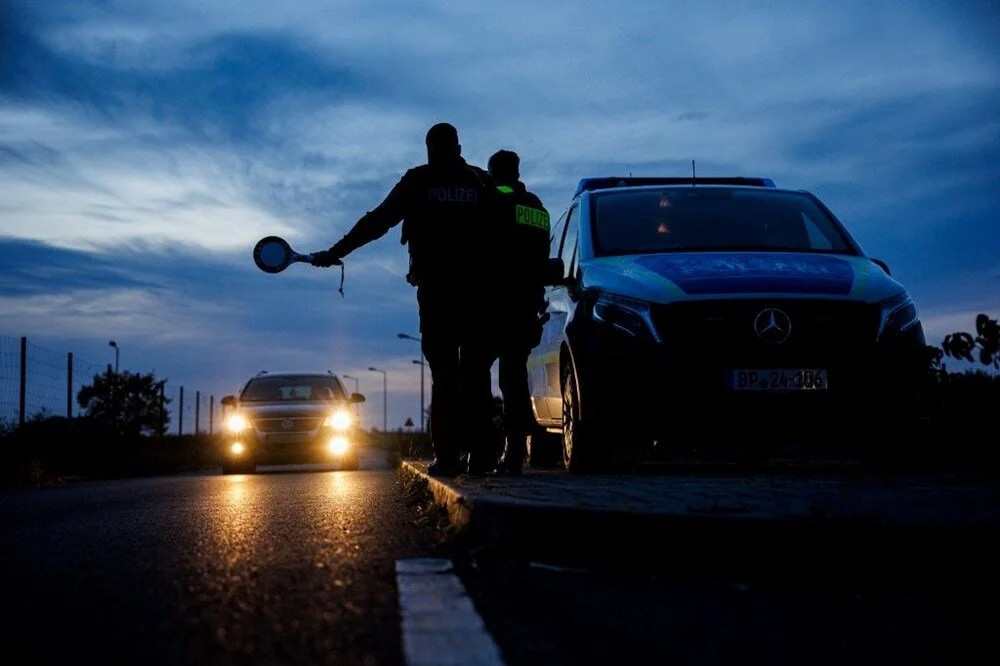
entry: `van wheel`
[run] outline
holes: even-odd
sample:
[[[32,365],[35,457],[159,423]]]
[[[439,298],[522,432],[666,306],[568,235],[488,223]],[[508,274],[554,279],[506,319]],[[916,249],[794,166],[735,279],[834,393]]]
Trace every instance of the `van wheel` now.
[[[576,473],[604,471],[610,467],[610,460],[600,458],[599,448],[602,444],[601,429],[596,427],[597,423],[593,420],[584,420],[574,369],[568,363],[563,371],[562,390],[562,445],[564,466],[570,471]]]

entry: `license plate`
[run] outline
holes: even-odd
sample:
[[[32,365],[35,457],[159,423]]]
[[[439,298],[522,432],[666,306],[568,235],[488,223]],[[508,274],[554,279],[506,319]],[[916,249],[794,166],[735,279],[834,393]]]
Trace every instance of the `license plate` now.
[[[312,441],[312,437],[311,433],[273,433],[266,436],[266,444],[268,447],[306,444]]]
[[[828,370],[812,368],[804,369],[792,368],[794,369],[739,369],[733,370],[732,379],[732,389],[739,391],[805,391],[826,390],[828,386]]]

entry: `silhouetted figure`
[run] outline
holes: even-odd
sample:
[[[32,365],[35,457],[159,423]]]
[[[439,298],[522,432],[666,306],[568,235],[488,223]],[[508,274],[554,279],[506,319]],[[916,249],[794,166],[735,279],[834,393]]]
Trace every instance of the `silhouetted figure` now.
[[[544,274],[548,258],[550,225],[549,216],[540,199],[519,181],[519,157],[515,152],[500,150],[491,157],[488,164],[489,173],[493,177],[499,197],[497,203],[502,232],[501,253],[508,266],[496,291],[496,352],[499,357],[499,385],[503,395],[506,448],[499,468],[503,474],[521,474],[526,450],[526,439],[535,423],[529,394],[527,364],[529,353],[540,341],[542,326],[539,314],[545,311],[544,290]]]
[[[313,265],[328,267],[359,247],[382,236],[399,222],[403,222],[401,242],[408,245],[410,265],[406,280],[417,287],[422,347],[431,372],[432,386],[430,418],[435,457],[429,471],[435,475],[448,476],[461,473],[459,455],[463,418],[471,418],[470,409],[463,409],[461,347],[476,319],[468,304],[482,299],[472,291],[482,270],[478,265],[477,255],[488,242],[489,221],[492,210],[493,186],[487,173],[466,163],[462,156],[456,128],[441,122],[431,127],[426,136],[428,163],[408,170],[381,204],[363,216],[345,236],[328,250],[315,253]],[[484,396],[474,395],[482,387],[465,387],[464,398],[471,406],[490,400],[490,387],[487,381]]]

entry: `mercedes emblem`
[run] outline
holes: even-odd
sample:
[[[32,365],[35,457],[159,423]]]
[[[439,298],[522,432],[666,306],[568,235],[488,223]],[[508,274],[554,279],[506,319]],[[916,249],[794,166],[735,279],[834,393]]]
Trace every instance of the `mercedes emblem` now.
[[[779,344],[784,342],[789,338],[791,331],[791,321],[788,315],[781,310],[774,308],[766,308],[758,313],[755,318],[753,324],[756,335],[763,342],[770,344]]]

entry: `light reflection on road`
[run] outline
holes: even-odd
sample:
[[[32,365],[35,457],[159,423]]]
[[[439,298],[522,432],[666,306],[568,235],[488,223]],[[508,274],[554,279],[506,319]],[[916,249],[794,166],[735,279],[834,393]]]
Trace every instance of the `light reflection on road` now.
[[[347,497],[356,493],[356,472],[337,471],[329,474],[330,483],[327,485],[328,491],[327,496],[332,500],[341,501]]]
[[[208,550],[216,555],[231,573],[253,566],[263,529],[265,517],[263,509],[266,505],[262,498],[262,485],[252,475],[231,475],[224,478],[222,493],[212,495],[208,500],[215,505],[208,508],[207,517],[211,527],[207,531],[213,543],[206,545]]]

